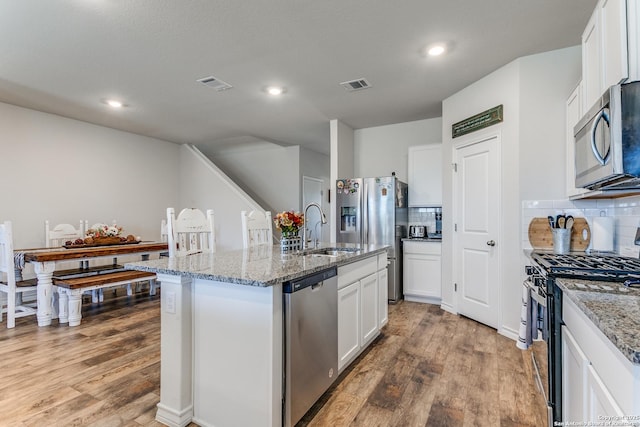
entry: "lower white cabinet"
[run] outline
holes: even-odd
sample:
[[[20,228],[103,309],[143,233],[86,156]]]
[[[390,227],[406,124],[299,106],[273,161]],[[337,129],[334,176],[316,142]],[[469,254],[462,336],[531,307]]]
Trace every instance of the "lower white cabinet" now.
[[[338,366],[339,370],[351,360],[356,357],[360,349],[360,285],[358,281],[338,290],[338,351],[339,355]]]
[[[385,263],[385,268],[378,271],[377,276],[378,274],[378,326],[380,329],[388,323],[388,271],[386,267],[386,260]]]
[[[378,277],[377,272],[363,278],[360,282],[361,308],[361,336],[360,345],[364,346],[374,339],[379,331],[377,314],[378,308]]]
[[[587,380],[586,384],[587,394],[587,407],[588,415],[586,419],[595,422],[599,422],[608,417],[617,417],[611,419],[620,419],[623,414],[623,412],[606,386],[594,368],[590,363],[587,369]]]
[[[587,382],[586,375],[589,362],[572,335],[564,325],[562,328],[562,383],[563,387],[562,400],[563,422],[586,420],[587,408],[587,390],[586,386]]]
[[[566,295],[563,300],[563,318],[565,325],[562,329],[562,363],[563,379],[562,384],[563,420],[566,426],[568,422],[593,423],[598,426],[610,416],[612,420],[623,421],[622,415],[638,414],[640,410],[640,401],[637,397],[637,391],[640,387],[640,366],[629,361],[581,310]]]
[[[439,304],[441,300],[441,242],[413,241],[404,241],[403,248],[403,288],[404,298],[409,301],[421,302]]]
[[[376,256],[339,267],[338,272],[338,367],[340,372],[359,355],[379,334],[382,322],[387,323],[387,293],[386,252],[384,258],[384,269],[378,268],[382,263],[382,259]],[[384,290],[380,281],[384,279]],[[380,298],[384,300],[384,308],[381,303]],[[384,316],[384,321],[380,320]]]

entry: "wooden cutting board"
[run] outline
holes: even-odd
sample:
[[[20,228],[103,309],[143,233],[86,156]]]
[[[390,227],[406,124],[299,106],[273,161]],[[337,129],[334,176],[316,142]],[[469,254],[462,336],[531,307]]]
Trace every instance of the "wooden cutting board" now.
[[[542,249],[553,250],[553,241],[551,229],[547,218],[533,218],[529,225],[528,236],[531,246],[535,249]],[[589,226],[585,218],[575,218],[571,234],[570,251],[584,252],[589,245],[591,235]]]

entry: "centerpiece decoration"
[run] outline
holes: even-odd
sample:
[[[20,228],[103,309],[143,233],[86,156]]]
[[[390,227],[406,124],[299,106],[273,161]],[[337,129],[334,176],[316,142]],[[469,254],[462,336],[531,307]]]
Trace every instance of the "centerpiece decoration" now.
[[[282,238],[281,239],[281,252],[289,252],[302,249],[302,243],[301,238],[298,233],[300,228],[304,225],[304,216],[301,212],[288,211],[284,211],[277,214],[274,219],[274,222],[276,229],[281,231]]]
[[[84,239],[77,239],[74,241],[69,241],[65,242],[65,247],[72,246],[97,246],[118,244],[131,243],[139,243],[140,239],[132,235],[123,236],[123,228],[114,224],[110,226],[106,225],[99,227],[88,229],[85,233]]]

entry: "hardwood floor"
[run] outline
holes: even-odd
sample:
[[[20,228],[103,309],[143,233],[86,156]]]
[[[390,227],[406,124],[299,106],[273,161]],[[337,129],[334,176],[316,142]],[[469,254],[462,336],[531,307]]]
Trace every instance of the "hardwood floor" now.
[[[516,348],[514,341],[497,334],[495,330],[464,317],[450,314],[433,305],[404,302],[390,306],[389,323],[375,343],[338,378],[337,382],[298,424],[311,427],[328,426],[483,426],[546,426],[546,405],[533,380],[530,351],[522,351]]]
[[[544,405],[531,377],[530,353],[518,350],[512,341],[497,334],[494,330],[466,318],[449,314],[434,306],[403,302],[390,307],[390,322],[376,341],[341,377],[300,422],[299,426],[544,426]],[[0,426],[160,426],[154,419],[159,396],[159,297],[145,294],[112,298],[109,291],[104,304],[84,304],[82,325],[73,328],[55,323],[50,327],[38,328],[34,317],[18,319],[15,329],[7,330],[4,321],[0,325]]]

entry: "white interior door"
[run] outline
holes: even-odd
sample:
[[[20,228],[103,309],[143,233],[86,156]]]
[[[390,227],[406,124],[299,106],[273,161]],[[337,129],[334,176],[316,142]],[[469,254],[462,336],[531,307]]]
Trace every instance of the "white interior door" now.
[[[328,218],[326,210],[322,203],[323,187],[324,181],[320,179],[306,176],[303,176],[303,203],[302,208],[306,207],[309,203],[318,203],[322,208]],[[307,213],[307,218],[305,218],[305,225],[308,229],[307,238],[310,238],[313,242],[317,238],[316,233],[320,234],[319,241],[328,241],[322,235],[325,230],[328,230],[328,224],[323,225],[318,224],[321,220],[319,211],[315,208],[310,208]]]
[[[456,228],[454,254],[454,279],[457,284],[458,311],[464,315],[497,329],[499,316],[500,256],[499,226],[500,222],[500,180],[499,135],[477,140],[456,148],[454,156],[457,170],[454,180],[455,207],[454,220]]]

